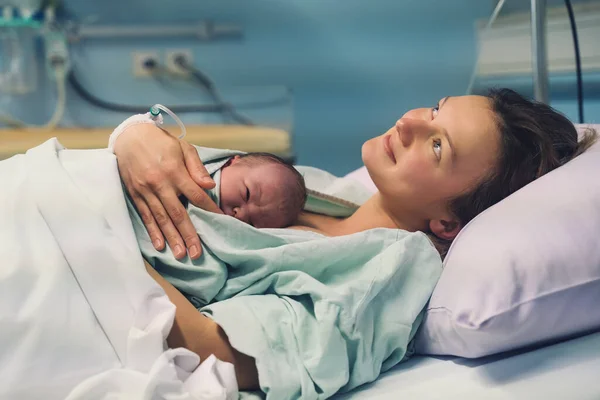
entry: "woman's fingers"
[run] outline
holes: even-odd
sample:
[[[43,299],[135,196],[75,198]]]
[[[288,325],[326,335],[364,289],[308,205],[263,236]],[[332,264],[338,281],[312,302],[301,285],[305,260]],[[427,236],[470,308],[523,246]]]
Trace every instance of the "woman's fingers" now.
[[[147,230],[149,236],[156,250],[160,251],[164,249],[164,238],[160,229],[153,216],[151,211],[143,198],[138,195],[132,195],[132,199],[143,222]]]
[[[197,259],[201,254],[202,250],[197,232],[185,208],[174,190],[175,189],[165,188],[157,191],[157,195],[165,210],[169,217],[165,222],[164,229],[161,225],[161,228],[166,235],[170,246],[169,234],[164,230],[174,228],[172,241],[179,243],[182,238],[189,252],[190,259]],[[179,253],[172,246],[177,259]],[[190,178],[190,184],[196,186]],[[204,192],[200,190],[204,196],[208,197]],[[182,257],[186,254],[184,249]]]
[[[223,213],[222,211],[206,193],[206,192],[198,187],[198,185],[205,189],[210,189],[214,187],[215,183],[204,166],[199,157],[196,148],[187,142],[180,140],[180,145],[183,151],[186,168],[193,180],[190,180],[184,173],[179,173],[173,178],[177,180],[176,184],[179,191],[195,206],[214,213]]]
[[[223,214],[222,210],[217,205],[205,191],[199,188],[196,183],[187,177],[182,175],[176,179],[175,183],[177,190],[183,194],[189,202],[198,207],[207,211]]]
[[[210,189],[214,187],[215,183],[208,172],[200,159],[195,147],[188,143],[182,140],[179,141],[184,155],[184,161],[189,174],[196,183],[204,189]],[[203,208],[199,205],[196,206]]]
[[[175,190],[168,186],[162,186],[152,190],[141,188],[133,198],[135,204],[156,250],[164,249],[163,233],[175,257],[179,259],[185,256],[186,252],[184,247],[187,247],[190,258],[195,259],[201,255],[202,248],[196,231],[184,207],[176,194]]]
[[[183,215],[187,216],[185,209],[174,192],[167,196],[164,190],[156,195],[160,196],[157,197],[151,192],[146,193],[144,197],[159,228],[165,236],[171,250],[177,259],[183,258],[186,254],[185,245],[182,235],[187,235],[189,240],[190,235],[189,231],[184,233],[180,233],[175,226],[176,222],[182,223]],[[194,229],[193,233],[197,242],[194,255],[197,257],[199,254],[199,240]],[[193,251],[190,247],[190,253]]]

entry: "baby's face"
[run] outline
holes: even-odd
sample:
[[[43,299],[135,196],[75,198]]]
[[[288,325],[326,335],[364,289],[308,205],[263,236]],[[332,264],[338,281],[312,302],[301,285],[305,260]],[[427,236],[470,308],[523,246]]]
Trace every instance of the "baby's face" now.
[[[286,180],[287,176],[283,167],[275,164],[270,163],[251,165],[241,162],[237,159],[233,159],[231,165],[223,168],[221,174],[220,205],[223,212],[257,228],[278,228],[286,226],[289,222],[287,217],[278,207],[286,193],[286,188],[290,187]]]

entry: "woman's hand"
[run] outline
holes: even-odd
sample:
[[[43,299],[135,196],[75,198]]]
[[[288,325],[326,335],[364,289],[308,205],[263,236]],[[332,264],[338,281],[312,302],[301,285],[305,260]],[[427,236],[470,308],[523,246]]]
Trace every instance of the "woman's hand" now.
[[[179,197],[183,195],[195,206],[212,212],[223,213],[203,189],[213,188],[215,184],[204,167],[194,147],[188,143],[177,139],[153,124],[138,124],[128,127],[115,143],[115,152],[121,177],[139,212],[154,246],[158,250],[164,249],[164,236],[177,259],[186,256],[186,246],[192,259],[198,258],[201,253],[200,239]]]

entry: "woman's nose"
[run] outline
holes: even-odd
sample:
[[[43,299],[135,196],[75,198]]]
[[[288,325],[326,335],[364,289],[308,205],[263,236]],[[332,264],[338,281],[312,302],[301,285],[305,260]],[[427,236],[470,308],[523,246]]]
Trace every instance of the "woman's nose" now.
[[[418,119],[403,117],[396,122],[396,129],[399,135],[402,144],[406,147],[410,146],[415,139],[415,138],[426,135],[429,130],[428,123],[422,119]]]

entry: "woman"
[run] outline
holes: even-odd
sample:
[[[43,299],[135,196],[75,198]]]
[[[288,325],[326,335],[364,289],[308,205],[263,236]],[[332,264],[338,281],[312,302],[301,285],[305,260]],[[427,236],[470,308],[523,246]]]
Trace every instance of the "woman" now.
[[[313,229],[330,236],[343,235],[378,227],[426,232],[435,243],[442,257],[462,227],[478,214],[528,183],[575,157],[592,144],[596,137],[595,132],[589,132],[579,143],[575,128],[567,119],[546,105],[532,102],[509,90],[491,91],[487,96],[445,97],[435,107],[410,110],[388,132],[365,143],[362,149],[363,162],[379,191],[350,217],[342,220],[308,214],[299,221],[303,229]],[[179,142],[151,125],[139,126],[128,130],[117,142],[115,148],[122,177],[141,215],[156,248],[164,247],[161,230],[178,258],[185,255],[184,243],[193,259],[200,255],[199,239],[178,198],[181,193],[199,207],[218,212],[217,207],[208,200],[201,188],[212,186],[194,148],[185,142]],[[148,266],[149,272],[165,290],[177,308],[175,325],[168,338],[170,347],[186,347],[204,357],[212,353],[235,364],[240,389],[258,388],[258,377],[253,359],[236,351],[217,324],[201,314],[173,287]]]

